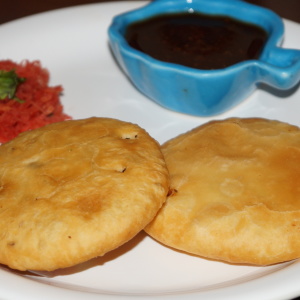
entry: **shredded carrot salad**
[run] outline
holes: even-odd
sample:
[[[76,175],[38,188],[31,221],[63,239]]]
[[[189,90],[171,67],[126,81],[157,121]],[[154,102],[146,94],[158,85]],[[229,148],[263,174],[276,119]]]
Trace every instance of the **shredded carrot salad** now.
[[[25,78],[23,82],[19,84],[16,90],[16,97],[23,101],[17,101],[7,98],[0,101],[0,143],[6,142],[14,138],[20,133],[29,130],[41,127],[47,124],[63,121],[72,118],[63,112],[63,107],[60,101],[60,96],[63,90],[62,86],[48,86],[50,76],[48,70],[42,67],[39,61],[24,61],[20,63],[16,63],[10,60],[2,60],[0,63],[0,70],[9,71],[14,70],[18,77]]]

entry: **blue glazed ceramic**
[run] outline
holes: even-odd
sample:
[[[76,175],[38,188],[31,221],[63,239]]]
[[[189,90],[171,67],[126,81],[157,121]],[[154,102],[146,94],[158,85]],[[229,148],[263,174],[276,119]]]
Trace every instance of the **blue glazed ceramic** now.
[[[280,47],[284,33],[284,27],[281,18],[272,11],[238,0],[156,0],[141,8],[116,16],[113,20],[108,30],[110,45],[116,60],[138,90],[157,103],[168,109],[187,114],[199,116],[210,116],[222,113],[237,105],[251,94],[261,82],[277,89],[288,90],[297,84],[300,80],[300,50],[286,49]],[[226,15],[233,18],[260,26],[266,30],[269,37],[259,60],[248,60],[223,69],[215,70],[199,70],[175,64],[159,61],[129,46],[124,37],[126,27],[130,24],[156,15],[168,13],[193,12],[193,11],[207,14]]]

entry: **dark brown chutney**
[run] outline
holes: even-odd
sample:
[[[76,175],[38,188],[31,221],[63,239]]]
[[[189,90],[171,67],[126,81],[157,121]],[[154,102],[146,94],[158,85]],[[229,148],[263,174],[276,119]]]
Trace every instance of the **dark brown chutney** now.
[[[210,70],[224,68],[245,60],[258,59],[268,37],[267,32],[262,28],[253,24],[246,23],[226,16],[207,15],[194,12],[190,13],[186,13],[170,14],[160,15],[131,24],[126,28],[125,37],[130,46],[149,55],[157,60],[179,64],[194,68]]]

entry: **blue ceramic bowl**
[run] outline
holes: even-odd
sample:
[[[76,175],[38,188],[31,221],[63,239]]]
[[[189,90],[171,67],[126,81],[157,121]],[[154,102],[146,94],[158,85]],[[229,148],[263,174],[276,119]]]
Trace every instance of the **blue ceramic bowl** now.
[[[111,49],[118,63],[138,90],[157,103],[168,109],[187,114],[199,116],[210,116],[222,113],[237,105],[246,98],[262,83],[278,89],[287,90],[296,85],[300,80],[300,50],[284,49],[280,47],[283,38],[284,28],[281,18],[272,11],[238,0],[156,0],[141,8],[114,17],[108,31]],[[170,63],[160,61],[130,47],[124,37],[128,25],[135,22],[157,15],[168,13],[190,12],[191,11],[215,15],[226,15],[235,19],[257,25],[265,29],[269,36],[263,51],[258,60],[250,60],[238,63],[223,69],[213,70],[201,70]]]

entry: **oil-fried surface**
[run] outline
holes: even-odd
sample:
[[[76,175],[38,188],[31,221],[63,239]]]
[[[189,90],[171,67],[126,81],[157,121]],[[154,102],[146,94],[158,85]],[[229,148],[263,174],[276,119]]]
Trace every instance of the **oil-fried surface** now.
[[[277,121],[251,118],[247,119],[232,118],[227,120],[210,122],[171,140],[162,146],[171,179],[171,194],[155,219],[145,230],[156,239],[169,246],[209,258],[235,263],[256,264],[261,265],[282,262],[300,257],[300,128]]]
[[[84,120],[67,121],[46,126],[42,128],[21,134],[18,138],[0,146],[0,263],[21,270],[52,270],[71,266],[103,254],[121,245],[133,237],[151,221],[165,200],[168,190],[168,174],[159,144],[148,133],[136,125],[108,118],[92,118]]]

